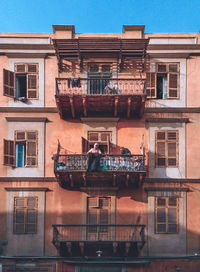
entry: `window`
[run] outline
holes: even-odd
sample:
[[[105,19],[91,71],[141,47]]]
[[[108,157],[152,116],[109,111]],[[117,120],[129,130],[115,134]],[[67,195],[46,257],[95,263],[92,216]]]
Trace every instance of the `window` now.
[[[179,135],[178,131],[172,131],[168,130],[170,131],[156,131],[156,167],[178,167],[179,159]]]
[[[156,198],[155,209],[155,217],[156,233],[177,233],[178,231],[178,198],[174,197],[158,197]]]
[[[88,210],[87,219],[88,224],[93,225],[106,225],[110,224],[110,219],[111,199],[108,197],[89,197],[88,199],[87,206]],[[98,226],[100,227],[94,226],[89,226],[88,231],[88,238],[91,239],[97,239],[100,235],[102,239],[105,238],[104,234],[107,235],[109,231],[109,230],[108,226]]]
[[[38,132],[36,131],[15,131],[15,139],[14,141],[10,140],[5,140],[4,138],[4,165],[7,165],[15,167],[36,167],[38,163],[37,153],[38,141]]]
[[[89,94],[104,94],[105,92],[105,87],[109,84],[110,80],[108,79],[112,77],[111,70],[111,64],[107,63],[104,64],[100,63],[90,63],[88,69],[88,76],[89,80],[88,91]]]
[[[14,200],[14,221],[13,219],[14,225],[14,233],[17,234],[32,234],[37,232],[37,218],[38,202],[38,198],[36,197],[15,197]]]
[[[38,64],[30,64],[18,63],[16,64],[15,65],[15,72],[9,71],[4,69],[4,95],[7,96],[12,97],[24,102],[27,99],[38,99]]]
[[[105,154],[109,154],[111,150],[111,148],[112,132],[107,131],[101,132],[93,131],[89,131],[88,134],[88,140],[82,138],[82,152],[85,153],[95,145],[93,144],[97,142],[99,143],[99,147],[102,153]]]
[[[111,71],[111,63],[89,63],[89,69],[88,69],[90,73],[110,73]]]
[[[156,63],[156,72],[148,73],[147,74],[147,98],[164,99],[175,99],[179,98],[179,92],[180,68],[180,64],[178,63]]]

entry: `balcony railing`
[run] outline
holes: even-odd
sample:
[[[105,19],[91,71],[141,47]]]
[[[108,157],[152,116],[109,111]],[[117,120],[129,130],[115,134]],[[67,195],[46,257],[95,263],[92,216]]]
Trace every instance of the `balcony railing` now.
[[[111,171],[136,172],[140,172],[145,171],[145,162],[144,155],[114,155],[108,154],[110,155],[100,155],[100,163],[98,171],[104,171],[108,172]],[[57,155],[55,160],[54,161],[54,168],[55,172],[65,171],[69,172],[78,171],[87,171],[88,169],[88,159],[89,155],[87,154],[69,154],[65,155],[61,154]]]
[[[136,78],[131,79],[117,78],[111,78],[105,77],[103,78],[56,78],[56,95],[104,95],[142,95],[146,94],[146,79]]]
[[[112,224],[108,225],[109,224],[97,225],[77,225],[59,224],[57,225],[53,225],[53,243],[64,242],[69,242],[76,241],[80,242],[89,241],[93,242],[98,241],[105,241],[132,242],[136,242],[145,243],[145,225],[116,225]]]

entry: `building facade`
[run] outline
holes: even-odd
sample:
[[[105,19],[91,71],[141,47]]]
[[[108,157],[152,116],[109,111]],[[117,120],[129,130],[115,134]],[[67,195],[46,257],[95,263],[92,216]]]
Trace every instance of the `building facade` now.
[[[40,272],[83,272],[114,271],[118,272],[147,271],[200,271],[200,208],[198,204],[200,196],[200,151],[198,153],[200,129],[200,102],[198,94],[200,87],[199,73],[200,67],[200,33],[177,34],[171,33],[161,34],[157,33],[149,34],[144,32],[144,26],[132,25],[125,25],[121,34],[98,34],[76,33],[73,25],[53,25],[53,33],[45,34],[36,34],[0,33],[0,122],[1,126],[0,141],[1,158],[0,173],[0,272]],[[93,147],[98,142],[101,153],[88,153]]]

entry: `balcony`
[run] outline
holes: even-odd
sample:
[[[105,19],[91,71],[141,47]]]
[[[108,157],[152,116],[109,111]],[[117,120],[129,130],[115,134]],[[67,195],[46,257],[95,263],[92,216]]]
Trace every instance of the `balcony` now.
[[[53,225],[53,242],[54,246],[58,249],[60,256],[67,257],[98,257],[137,257],[139,254],[145,243],[145,225],[109,225],[103,224],[105,225]]]
[[[146,90],[145,85],[147,81],[143,78],[134,78],[130,79],[120,78],[110,78],[106,77],[98,78],[56,78],[56,101],[58,110],[61,118],[63,119],[72,118],[74,119],[84,117],[114,117],[131,118],[135,117],[139,118],[142,117],[144,111],[146,96]]]
[[[79,189],[82,187],[120,187],[118,188],[127,187],[138,187],[143,182],[145,175],[145,160],[144,155],[100,155],[100,165],[98,171],[94,172],[88,172],[88,154],[60,154],[54,156],[54,169],[55,175],[61,187],[68,189]]]

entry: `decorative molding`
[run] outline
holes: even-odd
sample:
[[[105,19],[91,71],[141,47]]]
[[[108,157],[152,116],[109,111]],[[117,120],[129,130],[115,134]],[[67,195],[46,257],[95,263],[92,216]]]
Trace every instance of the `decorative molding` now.
[[[165,191],[169,191],[182,192],[180,191],[187,192],[191,190],[187,187],[182,187],[184,188],[180,187],[161,187],[163,188],[157,187],[147,187],[143,189],[146,191],[160,191],[158,192],[162,191],[160,192],[164,191],[167,192]]]
[[[156,44],[158,45],[153,44],[149,44],[148,46],[148,50],[200,50],[200,44]]]
[[[74,35],[75,31],[75,26],[73,25],[55,25],[51,26],[53,27],[53,32],[55,33],[57,31],[71,31]]]
[[[49,121],[48,118],[44,117],[5,117],[5,119],[9,122],[47,122]]]
[[[144,33],[145,25],[123,25],[123,33],[127,32],[128,31],[142,31],[142,33]]]
[[[35,113],[58,113],[58,111],[56,107],[30,107],[26,106],[28,107],[0,107],[0,112],[18,112]]]
[[[80,118],[82,122],[86,123],[89,122],[118,122],[119,120],[119,118],[114,118],[110,117],[112,118],[106,117],[108,118],[104,117],[103,118],[101,117],[97,118],[93,117],[82,117],[84,118]]]
[[[144,114],[145,113],[200,113],[200,107],[186,107],[188,108],[184,107],[185,108],[181,107],[174,108],[172,107],[173,108],[165,107],[161,108],[160,106],[159,108],[153,107],[152,108],[148,107],[150,108],[145,108]]]
[[[50,191],[49,188],[43,187],[5,187],[4,189],[7,191]]]
[[[44,177],[46,178],[42,177],[0,177],[0,182],[44,182],[42,183],[47,182],[57,182],[57,179],[54,177]]]
[[[189,118],[146,118],[145,120],[146,122],[161,123],[188,123],[190,122]]]
[[[5,53],[5,55],[9,58],[45,58],[49,56],[55,56],[55,53]]]
[[[171,184],[178,183],[200,183],[200,179],[192,179],[184,178],[185,179],[176,178],[178,179],[174,178],[146,178],[144,182],[145,183],[151,183],[149,184],[156,183],[173,183]]]
[[[53,49],[53,45],[47,44],[16,44],[12,43],[14,44],[0,44],[0,49],[12,49],[19,50],[17,49],[33,50],[31,49],[36,50],[52,50],[52,53],[55,52],[54,47]]]

